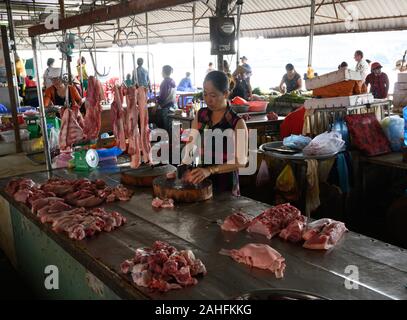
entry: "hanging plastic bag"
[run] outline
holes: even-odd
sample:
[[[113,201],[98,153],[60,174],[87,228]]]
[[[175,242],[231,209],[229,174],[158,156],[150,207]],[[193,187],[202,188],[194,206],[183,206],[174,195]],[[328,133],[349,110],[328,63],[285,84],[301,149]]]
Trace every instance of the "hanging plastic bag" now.
[[[293,149],[302,150],[313,140],[310,138],[305,136],[299,135],[292,135],[283,139],[283,145],[287,147]]]
[[[269,183],[270,179],[269,170],[267,164],[265,160],[262,160],[259,171],[257,175],[256,181],[256,185],[257,187],[261,187],[266,185]]]
[[[381,122],[381,125],[386,136],[390,142],[392,151],[397,152],[401,151],[402,142],[401,139],[403,138],[404,134],[404,119],[396,115],[397,116],[392,116],[384,118]]]
[[[59,147],[59,131],[61,130],[54,128],[56,127],[52,127],[50,130],[49,145],[50,149],[53,150],[58,149]]]
[[[294,174],[292,169],[290,165],[286,165],[278,177],[276,181],[276,189],[283,192],[290,192],[296,189],[296,182]]]
[[[305,156],[328,155],[337,153],[342,150],[345,144],[340,133],[336,131],[326,132],[316,137],[312,140],[310,144],[303,149],[303,153]]]

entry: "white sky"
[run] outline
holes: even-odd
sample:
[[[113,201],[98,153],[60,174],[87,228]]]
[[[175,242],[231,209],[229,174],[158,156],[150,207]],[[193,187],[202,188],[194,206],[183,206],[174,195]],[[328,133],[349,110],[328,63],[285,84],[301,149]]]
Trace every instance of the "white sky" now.
[[[391,93],[398,75],[394,69],[396,61],[402,58],[404,52],[407,48],[407,31],[360,33],[319,36],[314,38],[313,68],[319,75],[336,70],[338,65],[343,61],[347,61],[351,69],[356,64],[353,58],[354,50],[363,50],[367,59],[380,62],[384,67],[382,71],[387,73],[391,82]],[[240,54],[248,57],[253,73],[252,81],[253,87],[259,87],[265,90],[278,85],[284,72],[286,63],[293,63],[299,73],[303,75],[307,69],[308,55],[308,37],[299,38],[273,39],[241,39]],[[166,44],[162,43],[150,46],[150,51],[152,55],[150,67],[151,71],[150,77],[157,83],[161,83],[161,69],[163,65],[168,64],[172,66],[174,70],[173,78],[178,84],[188,70],[191,74],[194,81],[193,66],[193,50],[192,43]],[[208,42],[196,43],[196,85],[201,87],[210,60],[216,64],[216,56],[210,56],[210,45]],[[109,77],[114,76],[119,76],[119,54],[115,52],[97,54],[97,58],[99,69],[103,73],[103,67],[110,71]],[[47,58],[52,57],[60,60],[60,56],[57,50],[42,51],[41,58],[43,67],[45,67]],[[125,53],[125,73],[130,73],[133,67],[131,53]],[[137,57],[142,57],[146,60],[146,46],[140,46],[135,49]],[[84,54],[88,63],[88,75],[94,73],[89,54]],[[235,57],[226,56],[225,59],[231,62],[231,68],[233,72],[236,63]],[[32,51],[18,52],[22,58],[32,58]],[[72,66],[74,71],[78,54],[73,59]]]

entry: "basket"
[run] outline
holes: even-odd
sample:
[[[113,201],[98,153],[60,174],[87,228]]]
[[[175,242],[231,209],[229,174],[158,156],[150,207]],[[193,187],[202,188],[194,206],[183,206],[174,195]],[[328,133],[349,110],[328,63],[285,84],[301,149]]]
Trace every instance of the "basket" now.
[[[237,113],[247,113],[249,110],[249,105],[231,105],[232,110],[233,110]]]
[[[267,101],[252,101],[250,102],[249,103],[249,112],[266,112],[267,107],[269,102]]]

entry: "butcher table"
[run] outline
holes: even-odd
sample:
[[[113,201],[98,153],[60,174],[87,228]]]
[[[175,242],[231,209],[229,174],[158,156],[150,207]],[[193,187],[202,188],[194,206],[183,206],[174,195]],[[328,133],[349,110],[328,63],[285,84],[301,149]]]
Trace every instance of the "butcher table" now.
[[[407,299],[407,251],[349,231],[335,248],[329,251],[312,251],[276,238],[268,240],[262,236],[242,232],[234,234],[221,231],[218,222],[237,209],[252,215],[259,215],[268,205],[243,197],[237,198],[227,194],[216,195],[214,199],[202,203],[180,204],[174,209],[155,210],[151,205],[152,198],[151,189],[137,189],[129,202],[116,202],[104,207],[120,212],[128,219],[125,225],[109,233],[104,232],[84,241],[73,241],[63,234],[54,233],[49,226],[41,224],[30,210],[6,194],[4,189],[9,179],[2,179],[0,183],[1,210],[0,215],[0,245],[7,246],[5,251],[18,270],[40,297],[55,299],[229,299],[257,289],[275,288],[301,290],[332,299]],[[161,294],[134,285],[129,276],[120,273],[120,263],[133,256],[135,248],[152,245],[155,240],[167,241],[179,249],[191,249],[206,265],[208,274],[200,279],[198,285]],[[219,254],[220,249],[238,248],[252,242],[269,244],[284,256],[287,265],[283,279],[276,279],[274,273],[249,267],[235,262],[230,258]],[[120,182],[120,172],[93,171],[89,173],[82,173],[61,169],[52,171],[24,175],[40,183],[52,176],[70,179],[85,177],[92,179],[102,178],[111,186]],[[44,281],[58,270],[58,289],[45,289]]]

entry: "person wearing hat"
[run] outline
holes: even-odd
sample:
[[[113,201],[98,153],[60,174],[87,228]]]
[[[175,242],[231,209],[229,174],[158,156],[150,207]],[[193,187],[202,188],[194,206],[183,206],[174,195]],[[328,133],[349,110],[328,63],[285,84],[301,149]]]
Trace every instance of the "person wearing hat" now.
[[[67,102],[71,106],[75,105],[81,106],[82,102],[82,99],[79,94],[77,90],[74,86],[70,85],[65,85],[61,78],[60,72],[60,68],[54,68],[54,70],[51,70],[48,75],[50,77],[52,84],[45,92],[44,97],[44,107],[59,106],[64,106],[66,98],[68,98]]]
[[[240,58],[241,62],[241,65],[244,70],[245,70],[246,74],[249,79],[249,81],[252,74],[252,69],[248,63],[247,64],[248,58],[245,56],[244,56]]]
[[[387,74],[382,72],[382,66],[379,62],[374,62],[371,66],[371,72],[367,77],[365,82],[367,87],[368,86],[370,85],[370,91],[373,95],[375,99],[385,99],[388,97],[389,85],[389,79],[387,75]]]
[[[293,91],[298,90],[302,88],[302,81],[301,77],[294,67],[291,63],[290,63],[286,65],[286,73],[283,77],[280,84],[280,92],[283,93],[290,93]]]

